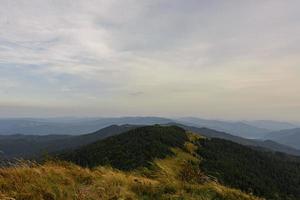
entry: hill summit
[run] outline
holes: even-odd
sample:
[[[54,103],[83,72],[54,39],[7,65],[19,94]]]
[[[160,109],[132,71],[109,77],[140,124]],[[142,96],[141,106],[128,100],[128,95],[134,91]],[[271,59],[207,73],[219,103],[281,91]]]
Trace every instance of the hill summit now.
[[[154,126],[147,126],[134,129],[124,133],[123,134],[110,137],[104,140],[100,140],[94,143],[82,147],[74,151],[67,152],[59,156],[61,158],[68,161],[71,161],[79,165],[86,167],[94,167],[100,165],[109,165],[115,168],[123,170],[131,170],[140,167],[149,167],[154,159],[161,159],[174,154],[171,150],[171,148],[184,148],[185,141],[188,141],[188,136],[184,129],[176,126],[161,126],[158,125]]]

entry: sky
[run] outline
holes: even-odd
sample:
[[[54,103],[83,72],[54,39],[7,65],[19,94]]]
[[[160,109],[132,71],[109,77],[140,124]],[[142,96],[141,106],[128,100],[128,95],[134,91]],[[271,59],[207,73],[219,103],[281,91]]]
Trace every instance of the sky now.
[[[223,119],[263,119],[300,121],[300,1],[296,0],[185,0],[88,0],[0,0],[0,117],[38,117],[61,116],[164,116],[169,117],[192,116]]]

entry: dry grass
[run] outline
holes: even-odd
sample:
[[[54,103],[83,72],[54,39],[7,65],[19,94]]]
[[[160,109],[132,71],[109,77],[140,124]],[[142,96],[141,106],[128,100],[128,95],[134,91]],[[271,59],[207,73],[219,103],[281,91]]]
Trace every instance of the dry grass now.
[[[42,165],[13,167],[4,169],[0,169],[0,199],[5,199],[3,197],[24,200],[37,200],[44,199],[48,200],[57,199],[65,200],[72,199],[123,199],[137,199],[136,195],[131,190],[132,187],[136,185],[153,185],[158,183],[157,181],[148,179],[144,177],[138,177],[131,174],[122,172],[106,167],[100,167],[92,170],[80,167],[73,164],[61,162],[49,162]]]

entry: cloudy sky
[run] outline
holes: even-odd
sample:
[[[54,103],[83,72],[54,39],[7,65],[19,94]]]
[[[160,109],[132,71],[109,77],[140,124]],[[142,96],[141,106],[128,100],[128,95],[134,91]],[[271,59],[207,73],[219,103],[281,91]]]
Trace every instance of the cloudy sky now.
[[[196,116],[210,118],[235,119],[259,119],[300,120],[300,0],[230,0],[226,1],[214,0],[78,0],[0,0],[0,117],[49,116],[121,116],[128,115],[187,116]]]

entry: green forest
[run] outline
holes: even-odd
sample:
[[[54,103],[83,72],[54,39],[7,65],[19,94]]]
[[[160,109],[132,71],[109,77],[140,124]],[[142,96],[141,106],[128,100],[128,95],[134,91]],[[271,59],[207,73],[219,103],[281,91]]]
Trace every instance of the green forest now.
[[[140,167],[149,167],[154,158],[164,158],[167,156],[173,155],[173,153],[170,149],[170,147],[176,147],[183,148],[184,144],[188,139],[185,130],[176,126],[162,127],[164,126],[148,126],[135,129],[129,131],[120,135],[110,137],[104,140],[101,140],[73,151],[66,152],[58,156],[61,159],[73,162],[84,167],[94,167],[100,165],[109,165],[115,168],[123,170],[131,170]]]
[[[258,151],[226,140],[213,138],[211,139],[200,140],[199,142],[200,147],[197,152],[203,159],[201,163],[201,168],[207,173],[217,178],[222,183],[231,187],[238,188],[249,193],[264,197],[268,199],[285,200],[300,200],[300,158],[280,153]]]

